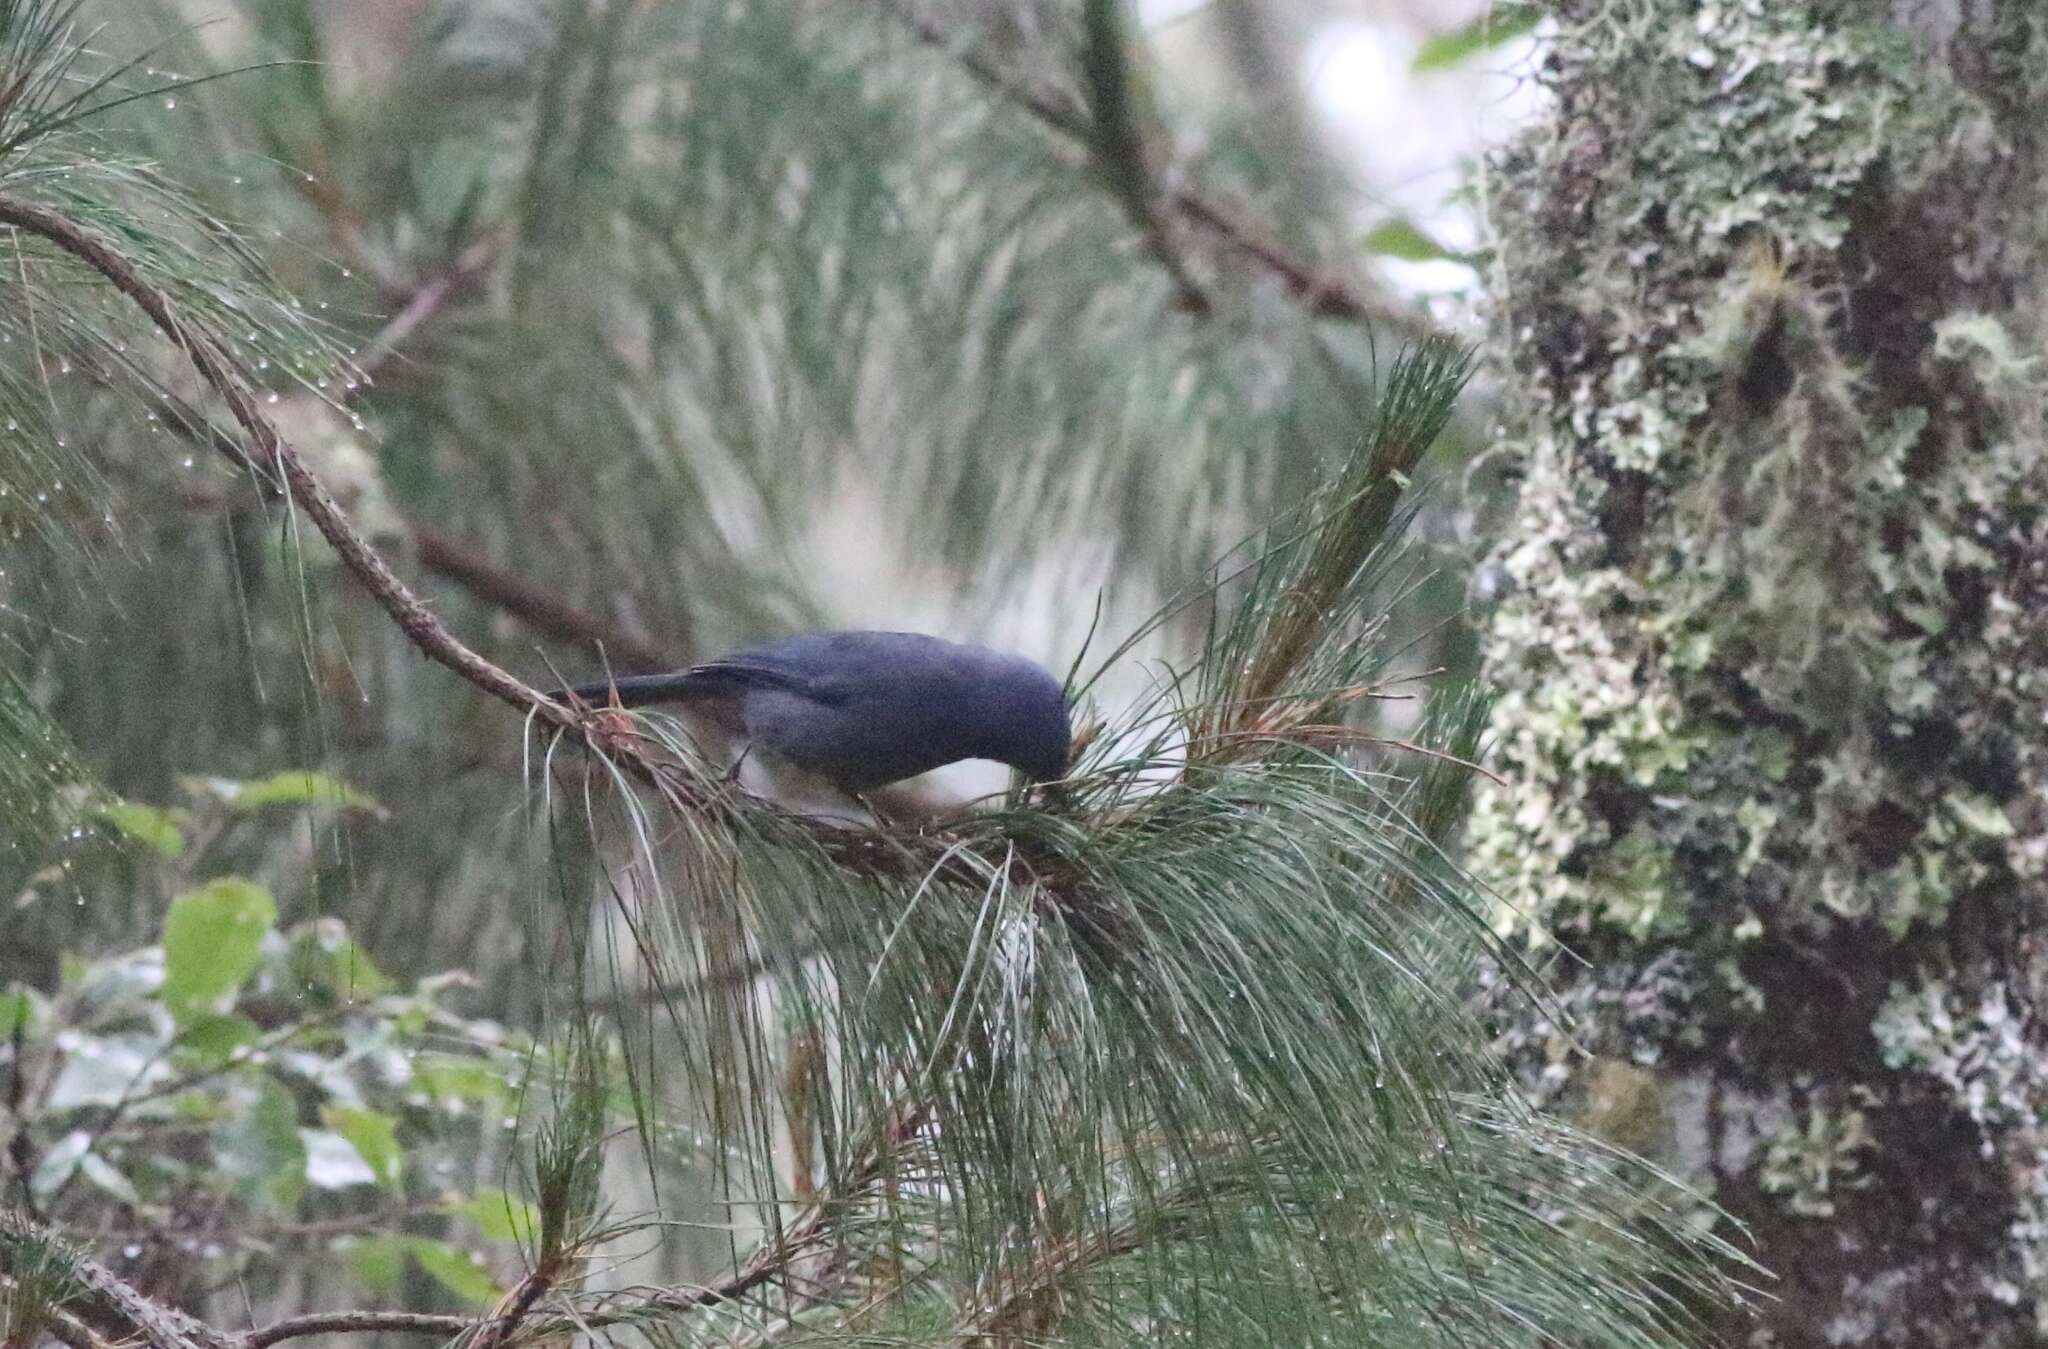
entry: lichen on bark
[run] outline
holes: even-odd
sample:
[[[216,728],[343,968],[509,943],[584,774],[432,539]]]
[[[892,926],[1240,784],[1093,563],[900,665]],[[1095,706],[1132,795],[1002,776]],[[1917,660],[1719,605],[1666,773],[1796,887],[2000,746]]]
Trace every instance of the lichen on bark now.
[[[1470,865],[1499,892],[1502,930],[1582,956],[1554,962],[1571,1033],[1528,1015],[1502,1038],[1535,1093],[1596,1122],[1613,1113],[1608,1086],[1652,1074],[1658,1148],[1753,1228],[1782,1299],[1740,1334],[1768,1344],[2019,1345],[2048,1325],[2048,954],[2041,931],[2048,886],[2048,351],[2040,316],[2048,229],[2047,11],[2024,0],[1955,4],[1566,2],[1543,75],[1555,101],[1544,121],[1500,154],[1487,175],[1497,341],[1521,491],[1516,515],[1488,570],[1501,592],[1487,622],[1498,784],[1482,789],[1466,839]]]

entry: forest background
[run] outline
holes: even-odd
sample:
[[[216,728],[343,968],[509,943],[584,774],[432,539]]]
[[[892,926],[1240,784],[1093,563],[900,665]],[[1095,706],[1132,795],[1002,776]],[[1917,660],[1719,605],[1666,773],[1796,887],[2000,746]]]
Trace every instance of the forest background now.
[[[583,1333],[705,1343],[2034,1344],[2048,1331],[2048,1187],[2037,921],[2048,867],[2048,391],[2041,313],[2045,21],[2030,4],[1626,3],[1446,7],[1280,0],[1183,4],[248,0],[235,4],[1,4],[0,291],[0,1112],[5,1343],[263,1345],[328,1332],[512,1341]],[[976,822],[855,844],[650,766],[665,745],[588,736],[530,695],[564,675],[662,668],[818,625],[910,627],[1024,651],[1076,681],[1084,740],[1070,799],[1012,798]]]

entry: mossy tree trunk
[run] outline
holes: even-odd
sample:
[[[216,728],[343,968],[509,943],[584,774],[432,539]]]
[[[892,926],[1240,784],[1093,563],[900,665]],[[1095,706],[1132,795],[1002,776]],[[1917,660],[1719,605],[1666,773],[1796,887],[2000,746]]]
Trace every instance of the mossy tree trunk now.
[[[1541,1095],[1680,1166],[1751,1227],[1780,1299],[1730,1340],[1779,1345],[2003,1346],[2041,1343],[2048,1318],[2048,540],[2048,325],[2048,9],[2038,0],[1878,5],[1864,0],[1570,0],[1545,74],[1555,106],[1489,173],[1497,313],[1522,497],[1494,562],[1488,668],[1504,691],[1493,727],[1506,784],[1483,793],[1469,838],[1472,863],[1503,895],[1503,923],[1583,956],[1554,962],[1582,1055],[1557,1027],[1524,1018],[1505,1042]]]

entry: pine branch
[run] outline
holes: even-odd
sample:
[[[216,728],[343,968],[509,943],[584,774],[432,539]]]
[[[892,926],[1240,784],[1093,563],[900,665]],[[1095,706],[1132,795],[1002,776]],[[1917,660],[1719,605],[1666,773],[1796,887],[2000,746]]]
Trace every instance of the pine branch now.
[[[1367,295],[1336,273],[1325,271],[1299,258],[1240,219],[1233,210],[1193,190],[1182,188],[1166,193],[1163,206],[1259,264],[1315,316],[1384,326],[1416,339],[1444,334],[1422,314]],[[1086,147],[1094,142],[1097,128],[1088,115],[1060,96],[1034,86],[1004,70],[980,53],[962,48],[947,31],[897,0],[875,0],[879,7],[925,45],[948,55],[977,81],[1025,111],[1049,129]]]
[[[364,538],[341,507],[260,412],[247,389],[233,374],[233,360],[211,336],[190,329],[174,315],[169,299],[140,275],[127,259],[60,214],[14,197],[0,197],[0,222],[37,235],[90,266],[136,304],[173,343],[184,351],[205,384],[223,399],[253,449],[250,460],[276,467],[293,501],[323,534],[344,564],[426,656],[457,673],[479,689],[560,729],[575,730],[577,717],[461,643]]]
[[[71,1349],[109,1349],[109,1341],[76,1317],[58,1306],[44,1305],[35,1310],[33,1322],[25,1328],[17,1318],[19,1305],[10,1305],[6,1299],[0,1299],[0,1310],[6,1313],[0,1320],[0,1330],[7,1333],[0,1341],[10,1349],[17,1345],[33,1345],[43,1332]],[[44,1290],[23,1287],[23,1280],[16,1275],[0,1275],[0,1288],[12,1299],[39,1296]]]
[[[494,239],[480,239],[461,252],[449,265],[420,281],[397,307],[397,312],[354,360],[361,377],[361,388],[366,388],[397,357],[414,333],[437,317],[448,302],[472,286],[489,269],[498,256],[498,245]]]
[[[592,613],[575,606],[521,576],[495,564],[479,550],[428,526],[415,524],[411,526],[416,555],[423,568],[456,583],[477,598],[520,620],[539,634],[582,647],[626,670],[661,670],[681,667],[686,661],[622,631]]]
[[[1158,262],[1180,292],[1180,308],[1203,316],[1212,311],[1211,301],[1191,273],[1175,239],[1171,224],[1158,211],[1160,192],[1141,113],[1138,85],[1131,67],[1119,0],[1090,0],[1085,9],[1086,41],[1081,58],[1090,100],[1090,140],[1100,172]]]
[[[513,617],[541,636],[581,647],[630,671],[672,669],[687,662],[676,653],[665,651],[492,561],[481,549],[444,532],[413,521],[402,521],[410,535],[413,555],[424,570],[459,585],[474,598]],[[197,410],[173,395],[165,395],[162,424],[191,445],[213,451],[252,476],[273,495],[283,494],[272,476],[243,453],[240,444],[207,421]],[[227,492],[195,486],[183,491],[180,499],[195,509],[219,508],[231,499]]]
[[[728,817],[738,808],[736,800],[699,784],[640,750],[637,734],[616,734],[550,699],[461,642],[364,537],[346,512],[259,410],[234,370],[234,361],[213,338],[178,321],[166,296],[142,277],[126,259],[63,215],[17,198],[0,196],[0,222],[43,238],[88,265],[135,303],[187,356],[204,382],[223,399],[253,449],[237,447],[239,461],[273,466],[291,498],[327,540],[343,564],[423,654],[479,689],[604,756],[633,778],[655,789],[672,808],[713,818]],[[763,806],[760,815],[779,815],[783,823],[807,836],[833,862],[871,876],[894,878],[930,874],[942,868],[980,884],[982,876],[957,850],[936,837],[907,840],[853,833]],[[1012,864],[1021,883],[1041,882],[1020,858]]]
[[[545,1291],[545,1281],[529,1276],[505,1303],[517,1316],[496,1312],[482,1318],[429,1314],[350,1311],[311,1314],[282,1320],[244,1335],[223,1349],[263,1349],[293,1339],[328,1333],[410,1333],[442,1336],[489,1335],[494,1327],[504,1327],[494,1340],[479,1341],[478,1349],[502,1345],[523,1320],[534,1338],[645,1323],[653,1316],[686,1313],[730,1303],[766,1285],[786,1279],[797,1264],[830,1243],[844,1196],[832,1203],[821,1198],[777,1240],[763,1245],[728,1277],[710,1284],[673,1286],[608,1294],[592,1306],[567,1313],[528,1318],[527,1314]],[[901,1150],[915,1142],[926,1115],[922,1110],[910,1110],[896,1117],[873,1145],[845,1188],[854,1197],[881,1182]]]
[[[471,1332],[479,1325],[474,1318],[445,1314],[367,1311],[341,1311],[310,1314],[289,1318],[250,1332],[236,1342],[234,1349],[266,1349],[271,1345],[298,1338],[329,1334],[422,1334],[451,1339]]]
[[[0,1271],[15,1274],[21,1262],[57,1252],[62,1277],[115,1339],[139,1338],[156,1349],[235,1349],[232,1339],[173,1308],[166,1307],[146,1297],[91,1258],[62,1247],[54,1238],[18,1214],[0,1210]]]

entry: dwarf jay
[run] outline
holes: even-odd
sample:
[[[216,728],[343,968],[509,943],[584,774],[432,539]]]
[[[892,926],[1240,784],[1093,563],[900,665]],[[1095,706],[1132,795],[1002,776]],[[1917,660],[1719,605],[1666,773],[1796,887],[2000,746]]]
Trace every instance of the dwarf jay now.
[[[855,796],[963,759],[989,759],[1009,765],[1035,781],[1054,781],[1066,773],[1072,740],[1062,685],[1047,670],[1024,658],[915,633],[875,631],[825,631],[783,638],[673,673],[631,676],[577,686],[560,694],[597,707],[682,704],[743,746],[741,758],[765,753]]]

